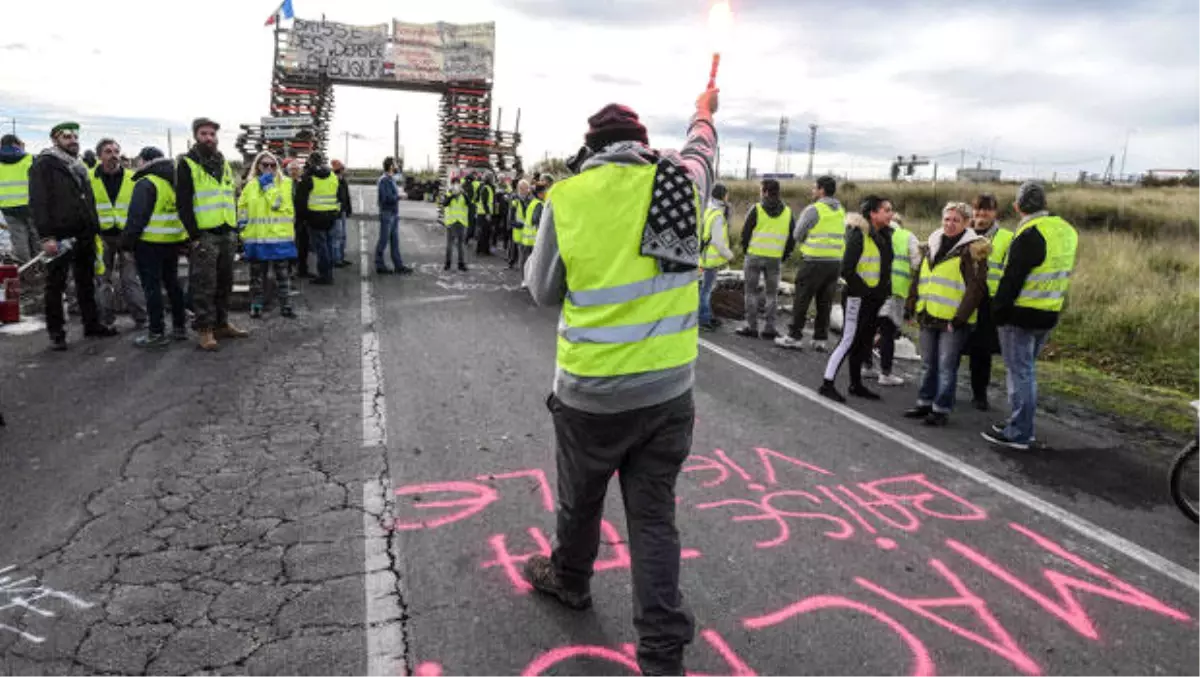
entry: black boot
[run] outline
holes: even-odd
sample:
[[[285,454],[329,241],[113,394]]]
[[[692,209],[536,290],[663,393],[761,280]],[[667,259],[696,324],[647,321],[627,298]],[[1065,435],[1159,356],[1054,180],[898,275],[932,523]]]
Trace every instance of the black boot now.
[[[881,396],[870,390],[860,383],[851,385],[848,391],[851,395],[865,399],[872,400],[881,400]]]
[[[818,390],[818,394],[839,403],[845,403],[846,401],[845,397],[838,392],[833,382],[825,379]]]
[[[585,591],[572,591],[567,589],[558,578],[551,561],[548,557],[541,555],[534,555],[525,563],[524,572],[526,577],[533,588],[556,599],[565,606],[574,610],[584,610],[592,607],[592,599],[590,593]]]

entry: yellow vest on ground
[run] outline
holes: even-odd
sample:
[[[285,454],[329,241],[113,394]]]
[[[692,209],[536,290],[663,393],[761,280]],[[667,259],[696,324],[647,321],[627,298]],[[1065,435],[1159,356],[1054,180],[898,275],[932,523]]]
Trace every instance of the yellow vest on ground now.
[[[339,210],[339,204],[337,196],[339,181],[335,174],[331,174],[324,178],[312,175],[312,189],[308,197],[307,204],[308,210],[316,212],[330,212]]]
[[[961,255],[955,254],[947,257],[936,266],[931,268],[929,258],[925,257],[922,262],[918,284],[918,300],[916,308],[918,313],[923,312],[934,318],[950,322],[954,317],[965,295],[966,287],[961,268]],[[977,311],[968,318],[968,323],[975,324]]]
[[[708,242],[701,254],[700,263],[701,268],[717,268],[726,264],[728,260],[722,257],[715,244],[711,241],[713,224],[716,218],[723,215],[723,211],[715,208],[710,208],[705,212],[701,238],[701,242]],[[723,231],[726,250],[729,246],[728,224]]]
[[[845,210],[841,208],[834,210],[824,203],[819,201],[813,204],[819,216],[818,223],[810,229],[805,240],[800,246],[801,254],[808,259],[814,259],[841,260],[844,254],[845,238]]]
[[[89,173],[95,199],[97,213],[102,231],[123,230],[126,222],[129,205],[132,195],[134,183],[132,171],[122,168],[122,179],[117,198],[115,202],[111,201],[103,181],[100,175],[101,165],[97,164]]]
[[[893,259],[891,273],[892,290],[891,295],[907,298],[911,285],[912,274],[909,247],[912,236],[911,232],[901,227],[893,226],[892,244],[893,250]]]
[[[448,205],[444,208],[443,221],[446,228],[456,224],[466,226],[468,221],[469,213],[468,214],[467,198],[461,193],[453,196]]]
[[[199,230],[211,230],[225,225],[232,226],[236,224],[236,205],[234,197],[234,186],[233,173],[228,163],[224,164],[223,174],[220,181],[216,180],[198,163],[186,156],[185,161],[189,166],[193,183],[194,195],[192,208]]]
[[[540,224],[534,221],[535,215],[538,206],[544,205],[543,201],[537,197],[533,197],[528,205],[526,213],[527,219],[526,225],[523,231],[525,245],[531,247],[535,246],[538,232]]]
[[[855,269],[866,285],[872,289],[878,286],[881,278],[881,257],[879,248],[868,231],[863,233],[863,249]]]
[[[1042,264],[1034,268],[1026,278],[1015,302],[1015,306],[1051,312],[1062,312],[1077,254],[1077,232],[1067,221],[1057,216],[1044,216],[1029,221],[1017,231],[1016,238],[1031,228],[1036,228],[1046,241],[1046,255]]]
[[[770,217],[760,203],[756,206],[756,224],[746,254],[763,257],[781,259],[787,242],[791,225],[791,209],[785,205],[782,212],[776,217]]]
[[[549,199],[554,205],[555,229],[561,256],[566,268],[567,292],[558,329],[557,366],[565,372],[582,377],[612,377],[665,370],[690,364],[697,358],[699,292],[695,272],[661,273],[658,260],[640,255],[642,233],[650,205],[656,166],[607,164],[589,170],[553,185]]]
[[[987,284],[990,296],[995,296],[999,283],[1002,278],[1007,253],[1015,236],[1012,231],[1000,227],[996,232],[991,240],[992,248],[988,258],[988,271]]]
[[[176,195],[173,185],[160,177],[151,174],[140,179],[150,181],[156,189],[156,199],[150,221],[141,236],[141,240],[148,243],[163,244],[178,244],[187,240],[188,236],[178,213]]]
[[[0,207],[9,208],[27,206],[29,201],[28,190],[28,178],[33,159],[32,155],[27,154],[20,161],[10,164],[0,164]]]
[[[518,197],[514,199],[513,207],[515,218],[515,222],[512,229],[512,241],[516,244],[524,245],[524,233],[528,212],[527,205]]]

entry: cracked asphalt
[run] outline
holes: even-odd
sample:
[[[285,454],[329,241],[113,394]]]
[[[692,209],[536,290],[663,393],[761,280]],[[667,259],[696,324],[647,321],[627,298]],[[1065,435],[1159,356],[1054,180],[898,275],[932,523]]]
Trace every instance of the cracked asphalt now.
[[[44,335],[0,338],[0,401],[10,426],[0,430],[0,674],[628,674],[631,625],[629,566],[618,490],[610,493],[590,613],[568,613],[529,593],[518,571],[524,558],[553,542],[553,433],[544,402],[552,377],[556,310],[535,308],[500,259],[475,260],[469,273],[442,273],[443,234],[429,205],[404,204],[401,247],[416,276],[373,277],[364,297],[358,234],[364,223],[373,246],[374,223],[357,221],[349,236],[354,267],[338,270],[334,287],[303,286],[294,322],[273,315],[250,324],[253,336],[206,355],[186,344],[148,355],[131,346],[132,330],[106,341],[75,341],[67,354],[47,353]],[[678,488],[685,593],[697,617],[698,636],[688,653],[688,668],[710,674],[1198,674],[1196,588],[1046,514],[912,451],[910,446],[800,396],[705,348],[698,365],[696,446]],[[856,410],[1089,524],[1196,577],[1197,530],[1170,507],[1164,484],[1171,443],[1047,414],[1039,431],[1052,448],[1023,456],[999,455],[977,441],[985,416],[962,411],[949,429],[927,431],[898,417],[913,394],[908,386]],[[720,333],[711,342],[806,387],[818,381],[820,356],[786,354]],[[355,187],[357,200],[370,207],[371,190]]]

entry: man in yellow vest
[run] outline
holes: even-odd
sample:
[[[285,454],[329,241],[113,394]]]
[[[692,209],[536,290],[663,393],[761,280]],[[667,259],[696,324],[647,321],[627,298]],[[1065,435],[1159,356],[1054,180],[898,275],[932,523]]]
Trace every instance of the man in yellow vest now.
[[[14,134],[5,134],[0,139],[0,210],[5,218],[13,246],[13,254],[19,263],[27,262],[40,251],[39,236],[33,227],[29,206],[29,175],[33,160],[33,156],[25,152],[24,143]]]
[[[147,333],[135,339],[135,345],[149,349],[167,348],[170,341],[165,332],[163,287],[170,302],[173,329],[171,337],[178,342],[188,340],[184,294],[178,278],[179,247],[187,241],[187,233],[179,216],[173,184],[175,170],[172,160],[155,147],[145,147],[137,156],[138,169],[133,178],[135,183],[131,197],[125,226],[120,236],[122,250],[134,253],[146,303],[149,320]]]
[[[987,441],[1000,446],[1020,450],[1028,449],[1034,440],[1034,422],[1037,400],[1036,359],[1056,324],[1064,307],[1077,254],[1077,232],[1067,221],[1048,212],[1045,190],[1040,183],[1029,181],[1019,187],[1014,207],[1021,218],[1007,255],[1002,276],[992,303],[993,318],[998,328],[999,339],[1008,379],[1008,392],[1011,415],[1005,423],[996,425],[982,434]]]
[[[139,280],[134,256],[121,250],[120,243],[134,187],[134,172],[124,168],[121,162],[121,146],[114,140],[105,137],[97,145],[96,152],[99,160],[97,166],[89,172],[100,222],[100,235],[103,245],[102,261],[105,272],[98,276],[97,301],[101,322],[109,327],[115,324],[117,293],[113,280],[115,276],[127,309],[139,329],[145,324],[147,312],[143,289]]]
[[[700,263],[703,273],[701,281],[699,315],[700,329],[704,331],[715,331],[721,323],[712,312],[711,299],[715,286],[718,271],[724,268],[735,257],[729,246],[728,222],[729,206],[725,201],[728,191],[724,184],[716,183],[711,190],[711,199],[701,221],[701,243],[702,248]]]
[[[717,92],[713,89],[700,96],[682,152],[656,153],[649,148],[646,130],[633,110],[612,103],[590,118],[585,142],[591,154],[576,175],[556,183],[548,195],[527,274],[530,292],[538,306],[564,304],[558,332],[557,369],[553,393],[547,401],[556,430],[558,479],[557,544],[551,557],[533,556],[524,569],[531,586],[574,610],[591,606],[590,581],[598,549],[604,496],[610,479],[618,471],[626,511],[632,560],[634,624],[638,634],[637,661],[643,674],[683,674],[683,651],[694,635],[694,622],[679,591],[680,543],[675,523],[675,482],[691,446],[694,415],[692,391],[697,353],[699,220],[712,183],[716,136],[711,117],[717,106]]]
[[[517,193],[510,200],[509,214],[510,230],[511,234],[510,239],[508,257],[509,268],[519,265],[523,275],[524,268],[529,252],[524,243],[524,230],[528,216],[527,209],[531,196],[531,185],[529,181],[523,178],[517,183]]]
[[[309,246],[317,256],[317,278],[312,282],[316,285],[332,285],[334,264],[333,251],[333,231],[342,209],[338,198],[339,180],[320,152],[314,152],[306,160],[303,176],[296,190],[295,207],[298,227],[307,228]]]
[[[233,284],[233,270],[237,223],[233,172],[218,148],[219,124],[207,118],[197,118],[192,125],[195,143],[177,165],[175,187],[179,216],[188,233],[192,247],[188,282],[195,311],[194,326],[199,335],[199,348],[212,352],[218,349],[217,339],[248,337],[248,333],[229,322],[228,306]]]
[[[970,375],[974,406],[981,411],[989,411],[988,395],[993,355],[1000,352],[998,336],[992,316],[990,297],[995,295],[1003,270],[1003,263],[1014,236],[1012,231],[1002,227],[997,220],[998,204],[995,196],[989,193],[982,193],[973,202],[974,214],[972,228],[991,243],[991,252],[988,259],[987,287],[989,292],[978,309],[978,319],[971,332],[966,349],[970,357]]]
[[[780,183],[773,179],[764,179],[761,185],[761,201],[752,206],[746,216],[741,235],[741,241],[744,252],[744,300],[746,324],[734,332],[741,336],[771,340],[779,336],[776,328],[777,298],[783,260],[789,257],[794,246],[793,231],[795,220],[791,209],[780,199]],[[765,324],[761,335],[758,329],[758,306],[762,296],[758,291],[760,279],[765,285]]]
[[[444,271],[450,271],[452,261],[452,252],[457,252],[458,270],[464,272],[468,270],[465,260],[465,248],[464,244],[471,212],[468,197],[464,193],[463,183],[461,179],[454,178],[442,202],[443,212],[443,224],[446,230],[446,249]]]
[[[476,215],[477,231],[476,254],[480,256],[490,256],[493,235],[492,225],[495,208],[496,194],[492,174],[486,174],[482,183],[479,184],[476,195]]]
[[[846,214],[840,202],[834,197],[837,187],[836,180],[831,176],[822,176],[817,179],[812,191],[813,202],[802,211],[793,234],[795,242],[800,249],[802,260],[795,279],[795,295],[792,316],[787,335],[776,340],[776,346],[793,350],[800,350],[810,302],[816,300],[816,312],[811,347],[819,352],[825,351],[831,310],[841,270],[846,234]]]

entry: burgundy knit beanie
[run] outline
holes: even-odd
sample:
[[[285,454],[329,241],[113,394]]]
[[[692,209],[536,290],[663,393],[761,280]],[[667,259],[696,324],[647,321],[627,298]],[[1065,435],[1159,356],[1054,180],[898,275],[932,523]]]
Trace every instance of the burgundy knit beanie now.
[[[619,104],[609,104],[588,119],[589,129],[585,136],[585,143],[591,151],[598,152],[608,145],[621,141],[636,141],[649,145],[646,127],[640,123],[637,113],[630,108]]]

